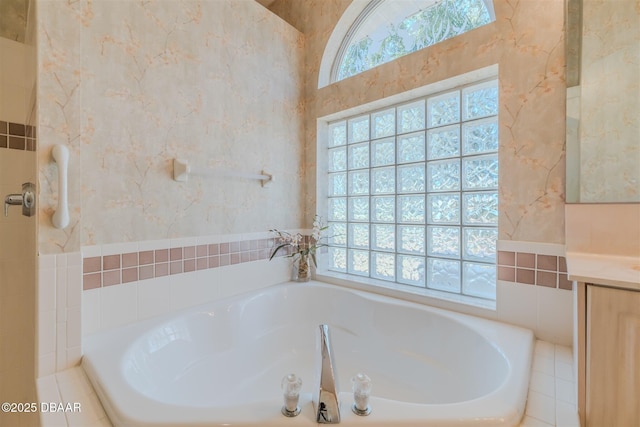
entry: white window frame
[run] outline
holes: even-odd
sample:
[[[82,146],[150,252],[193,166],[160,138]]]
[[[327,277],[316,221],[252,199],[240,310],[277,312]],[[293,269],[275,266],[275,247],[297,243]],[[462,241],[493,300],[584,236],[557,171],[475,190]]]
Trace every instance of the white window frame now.
[[[317,170],[317,213],[326,220],[328,216],[327,202],[328,196],[328,160],[327,139],[329,124],[333,122],[403,104],[417,98],[422,98],[465,86],[476,84],[498,77],[498,66],[494,65],[419,88],[400,94],[340,112],[318,119]],[[332,271],[328,269],[328,253],[320,254],[317,277],[321,280],[348,286],[370,290],[376,289],[384,293],[390,293],[396,296],[406,297],[410,295],[428,300],[451,301],[486,309],[495,310],[495,300],[485,299],[435,290],[424,287],[404,285],[389,281],[366,277],[359,277],[349,274]]]

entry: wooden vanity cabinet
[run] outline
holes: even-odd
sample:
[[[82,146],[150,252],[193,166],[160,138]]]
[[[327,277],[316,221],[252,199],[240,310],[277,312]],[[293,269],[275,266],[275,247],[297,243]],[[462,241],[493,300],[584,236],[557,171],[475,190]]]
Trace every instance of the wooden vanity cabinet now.
[[[579,322],[578,331],[584,340],[579,345],[584,351],[584,358],[579,355],[578,374],[579,393],[578,402],[582,425],[588,427],[640,427],[640,291],[589,284],[581,284],[583,289],[578,295],[578,304],[583,306],[583,323]]]

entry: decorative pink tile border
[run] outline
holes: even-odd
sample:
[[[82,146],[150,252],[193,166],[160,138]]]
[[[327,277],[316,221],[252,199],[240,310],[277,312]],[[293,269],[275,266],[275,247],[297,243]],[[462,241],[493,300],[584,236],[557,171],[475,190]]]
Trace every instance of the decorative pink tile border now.
[[[83,258],[83,289],[87,290],[137,281],[242,263],[268,259],[276,243],[276,238],[268,238],[172,248],[167,248],[102,256],[89,257]],[[566,257],[523,252],[498,251],[497,258],[498,280],[570,290],[573,283],[567,279]],[[290,253],[283,249],[277,256],[284,256]]]
[[[562,256],[547,255],[523,252],[503,251],[498,251],[498,279],[503,281],[512,282],[570,290],[572,289],[572,282],[567,279],[567,272],[566,259]]]
[[[268,259],[276,242],[276,238],[268,238],[218,243],[214,244],[167,248],[101,256],[87,257],[83,259],[83,289],[87,290],[160,277],[248,262]],[[277,256],[284,256],[290,254],[284,250],[279,252]]]

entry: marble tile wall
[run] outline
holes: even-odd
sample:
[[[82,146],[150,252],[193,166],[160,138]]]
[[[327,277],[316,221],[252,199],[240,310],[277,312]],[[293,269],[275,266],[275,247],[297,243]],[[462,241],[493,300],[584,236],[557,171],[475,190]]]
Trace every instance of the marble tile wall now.
[[[121,2],[103,0],[39,1],[39,69],[38,94],[40,146],[40,217],[39,248],[41,253],[74,252],[85,246],[215,234],[256,232],[276,228],[298,228],[302,220],[302,59],[303,35],[252,0]],[[57,201],[56,167],[49,158],[52,145],[63,144],[69,148],[69,197],[71,224],[63,230],[52,228],[50,218]],[[192,168],[207,172],[230,170],[257,174],[265,168],[276,177],[273,183],[263,189],[257,181],[192,173],[188,182],[172,181],[172,158],[187,159]]]
[[[323,53],[334,28],[345,11],[363,3],[346,0],[276,0],[270,8],[303,32],[305,37],[304,95],[305,99],[306,210],[315,213],[317,119],[472,71],[495,64],[499,66],[500,96],[499,124],[500,140],[499,166],[500,180],[499,238],[505,240],[564,243],[565,109],[564,0],[524,0],[516,2],[494,1],[495,22],[377,67],[355,76],[319,89],[318,78]]]

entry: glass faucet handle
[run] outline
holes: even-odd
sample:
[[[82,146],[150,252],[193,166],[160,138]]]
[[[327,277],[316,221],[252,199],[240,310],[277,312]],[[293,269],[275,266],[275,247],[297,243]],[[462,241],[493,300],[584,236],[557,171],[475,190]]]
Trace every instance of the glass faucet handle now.
[[[354,403],[351,410],[358,415],[363,416],[369,415],[371,413],[371,409],[369,405],[369,400],[372,387],[372,383],[370,378],[365,374],[359,373],[352,378],[352,388],[354,395]]]
[[[287,375],[282,379],[281,384],[284,400],[284,405],[281,409],[284,416],[291,417],[297,416],[300,412],[300,409],[298,405],[300,391],[302,386],[302,380],[293,373]]]

